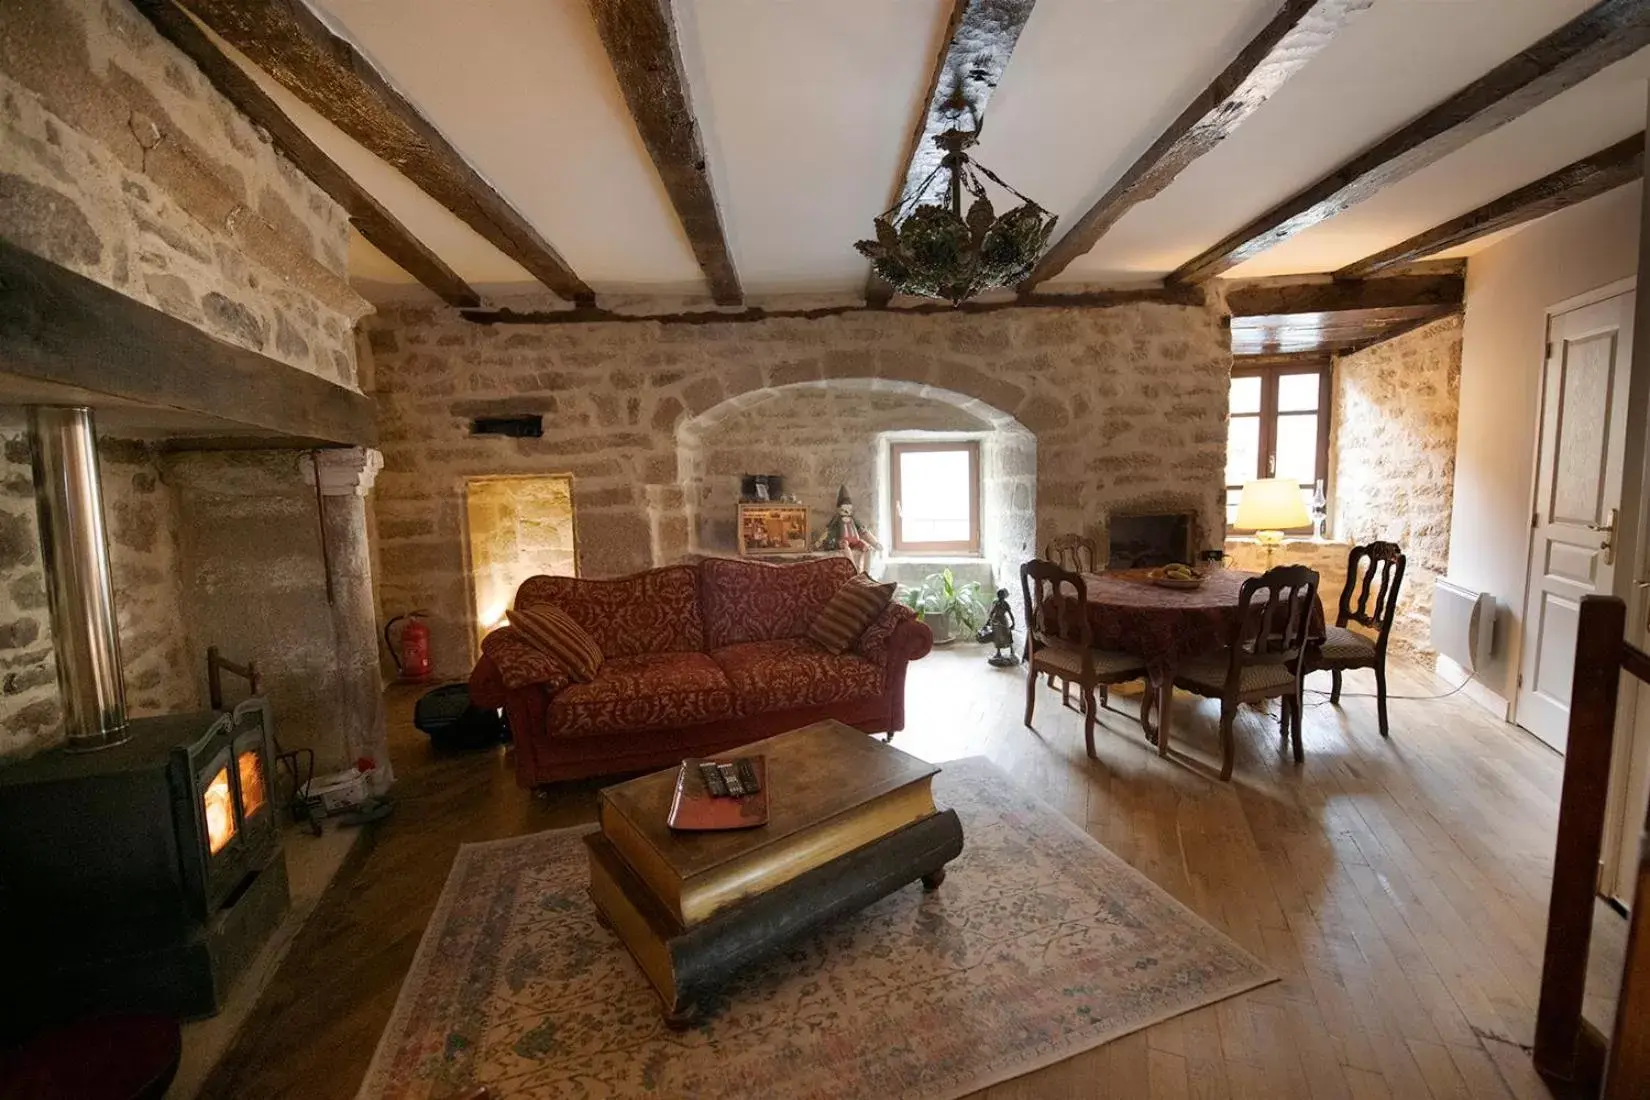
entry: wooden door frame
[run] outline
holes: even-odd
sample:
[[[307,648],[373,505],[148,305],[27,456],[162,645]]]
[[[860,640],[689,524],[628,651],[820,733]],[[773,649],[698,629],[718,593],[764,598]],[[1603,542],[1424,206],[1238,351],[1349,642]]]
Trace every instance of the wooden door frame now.
[[[1554,317],[1614,298],[1622,294],[1636,291],[1638,278],[1635,274],[1606,284],[1545,307],[1540,369],[1537,378],[1537,400],[1535,430],[1530,464],[1525,514],[1533,517],[1539,505],[1540,464],[1544,439],[1544,419],[1550,357],[1547,353]],[[1519,728],[1518,716],[1524,655],[1529,639],[1530,573],[1536,550],[1534,523],[1526,526],[1526,552],[1518,603],[1519,615],[1517,638],[1508,657],[1515,679],[1507,703],[1506,721]],[[1630,348],[1629,371],[1635,359]],[[1529,735],[1546,744],[1531,731],[1525,730]]]
[[[1638,581],[1650,579],[1650,507],[1644,503],[1644,493],[1650,489],[1650,443],[1646,442],[1644,426],[1650,423],[1650,364],[1639,370],[1637,353],[1648,341],[1635,328],[1634,355],[1629,364],[1626,447],[1623,457],[1622,499],[1617,536],[1618,559],[1613,594],[1625,601],[1629,618],[1627,641],[1643,649],[1650,645],[1650,590],[1639,590]],[[1650,716],[1641,716],[1640,711],[1650,707],[1650,689],[1629,681],[1618,708],[1618,721],[1606,806],[1606,826],[1601,863],[1601,892],[1611,891],[1637,869],[1620,867],[1625,840],[1641,826],[1627,804],[1631,791],[1633,753],[1641,736],[1650,737]],[[1635,302],[1635,322],[1644,322],[1648,303]],[[1611,285],[1619,292],[1636,289],[1634,278]]]

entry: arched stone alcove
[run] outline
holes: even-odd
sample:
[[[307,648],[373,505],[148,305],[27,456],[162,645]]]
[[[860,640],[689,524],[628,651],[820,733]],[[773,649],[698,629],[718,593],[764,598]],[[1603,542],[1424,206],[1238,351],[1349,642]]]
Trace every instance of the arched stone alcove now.
[[[838,486],[848,487],[860,515],[887,544],[891,527],[886,451],[890,439],[974,439],[981,444],[981,554],[1001,585],[1033,551],[1036,527],[1036,438],[1017,418],[981,400],[944,388],[896,379],[835,378],[763,387],[734,396],[680,422],[676,429],[680,519],[672,516],[666,525],[686,532],[685,552],[730,553],[737,548],[735,525],[740,474],[777,473],[786,476],[786,490],[809,508],[810,530],[819,532],[834,512]]]

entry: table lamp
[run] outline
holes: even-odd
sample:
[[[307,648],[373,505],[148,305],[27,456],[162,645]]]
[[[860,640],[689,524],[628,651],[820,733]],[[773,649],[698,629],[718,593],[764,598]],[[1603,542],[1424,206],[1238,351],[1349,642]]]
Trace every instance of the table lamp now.
[[[1311,521],[1299,484],[1292,480],[1283,478],[1268,478],[1248,482],[1244,485],[1239,498],[1237,513],[1232,525],[1236,529],[1254,531],[1257,542],[1266,549],[1267,569],[1272,568],[1274,551],[1283,541],[1285,530],[1310,526]]]

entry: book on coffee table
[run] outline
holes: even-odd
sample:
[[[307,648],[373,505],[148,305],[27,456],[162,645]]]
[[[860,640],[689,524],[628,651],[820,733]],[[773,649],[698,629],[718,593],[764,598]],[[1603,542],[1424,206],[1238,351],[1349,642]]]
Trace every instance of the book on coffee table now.
[[[762,756],[740,758],[748,761],[756,777],[758,790],[737,796],[714,794],[708,787],[701,773],[702,765],[728,764],[730,760],[705,760],[689,758],[679,767],[667,822],[671,829],[681,831],[713,831],[752,828],[767,824],[768,818],[768,803],[765,762]]]
[[[676,833],[667,824],[678,772],[672,769],[606,788],[599,793],[601,833],[678,928],[688,928],[743,900],[791,880],[883,836],[936,813],[930,781],[940,769],[839,722],[829,720],[748,745],[729,755],[764,757],[769,819],[762,827],[718,832]]]

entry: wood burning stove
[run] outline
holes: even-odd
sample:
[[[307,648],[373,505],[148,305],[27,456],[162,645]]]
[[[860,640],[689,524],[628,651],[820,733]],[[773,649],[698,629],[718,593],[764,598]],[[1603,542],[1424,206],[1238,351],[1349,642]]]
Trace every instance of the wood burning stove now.
[[[20,957],[14,960],[35,996],[45,993],[56,1011],[139,1009],[194,1017],[218,1011],[229,985],[284,915],[290,901],[273,784],[273,729],[267,703],[254,698],[229,711],[130,720],[127,741],[92,754],[56,750],[0,770],[0,927]]]
[[[268,705],[255,697],[232,710],[127,720],[93,418],[86,408],[33,407],[29,410],[30,446],[66,740],[60,747],[0,770],[0,929],[10,956],[0,954],[0,1018],[22,1027],[65,1013],[120,1010],[199,1016],[218,1011],[231,982],[280,922],[290,903],[273,790],[274,731]]]

